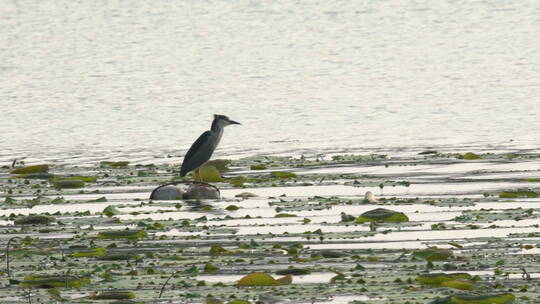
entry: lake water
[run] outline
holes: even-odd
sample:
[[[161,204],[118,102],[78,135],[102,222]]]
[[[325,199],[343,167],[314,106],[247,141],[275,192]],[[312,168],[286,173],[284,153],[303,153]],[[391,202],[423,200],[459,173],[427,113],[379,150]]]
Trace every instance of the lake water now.
[[[270,3],[261,1],[57,1],[4,1],[0,10],[0,104],[2,111],[0,122],[0,154],[3,158],[109,154],[120,156],[141,152],[182,155],[201,132],[208,129],[214,113],[226,114],[243,124],[228,128],[215,156],[288,153],[359,152],[401,148],[479,149],[504,147],[514,149],[538,148],[540,144],[540,38],[540,5],[537,1],[274,1]]]

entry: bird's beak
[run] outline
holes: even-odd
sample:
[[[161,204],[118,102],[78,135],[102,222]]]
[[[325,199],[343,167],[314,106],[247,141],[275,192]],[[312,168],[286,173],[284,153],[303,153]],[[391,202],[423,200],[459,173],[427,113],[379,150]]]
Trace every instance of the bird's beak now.
[[[229,120],[229,123],[232,124],[236,124],[241,125],[241,123],[231,120]]]

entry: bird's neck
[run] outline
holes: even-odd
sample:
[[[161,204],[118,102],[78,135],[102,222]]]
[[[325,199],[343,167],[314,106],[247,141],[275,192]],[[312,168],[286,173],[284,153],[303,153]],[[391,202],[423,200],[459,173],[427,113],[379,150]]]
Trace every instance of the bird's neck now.
[[[211,131],[214,132],[221,134],[223,133],[223,128],[225,127],[221,125],[218,120],[214,120],[212,123],[211,127]]]

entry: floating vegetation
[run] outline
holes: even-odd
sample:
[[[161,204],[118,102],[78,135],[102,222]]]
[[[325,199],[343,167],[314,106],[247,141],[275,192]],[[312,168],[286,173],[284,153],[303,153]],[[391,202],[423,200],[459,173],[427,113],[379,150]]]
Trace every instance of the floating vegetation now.
[[[210,165],[206,165],[202,167],[201,166],[200,172],[202,181],[205,182],[220,182],[224,180],[221,176],[220,171],[215,167]],[[194,179],[195,177],[195,172],[192,172],[192,175]]]
[[[427,261],[441,261],[448,260],[451,256],[452,258],[453,254],[452,250],[448,249],[440,249],[436,247],[426,249],[422,250],[417,250],[413,252],[413,256],[417,258],[423,259]]]
[[[516,197],[498,197],[503,192],[540,192],[533,182],[534,170],[540,170],[540,153],[481,153],[481,162],[460,158],[458,154],[440,152],[419,154],[415,152],[406,154],[283,157],[259,156],[208,164],[228,177],[211,185],[194,183],[178,176],[178,166],[168,158],[138,159],[130,164],[67,164],[63,161],[50,164],[54,172],[10,174],[10,166],[3,166],[0,181],[0,242],[6,266],[0,273],[5,279],[0,296],[0,303],[49,303],[53,302],[94,303],[256,303],[348,302],[353,303],[514,303],[537,304],[539,266],[537,262],[540,209],[538,197],[521,193]],[[84,188],[55,188],[52,182],[67,179],[86,183]],[[149,199],[151,191],[161,185],[174,187],[171,196]],[[216,196],[210,199],[197,189],[211,189]]]
[[[89,297],[94,300],[117,300],[132,299],[136,298],[136,294],[134,292],[126,291],[103,291]]]
[[[236,285],[239,287],[254,286],[271,286],[284,285],[288,285],[292,283],[292,276],[289,274],[283,277],[278,279],[274,279],[271,275],[264,273],[252,273],[245,276],[238,281]]]
[[[83,286],[90,284],[90,280],[87,278],[80,278],[72,276],[67,276],[33,275],[28,275],[24,277],[24,281],[20,282],[19,286],[23,287],[44,288],[65,287],[69,287],[80,288]]]
[[[44,173],[48,172],[49,168],[49,165],[45,164],[41,164],[43,165],[35,165],[18,168],[14,169],[9,172],[12,174],[33,174]]]
[[[250,168],[252,170],[266,170],[267,168],[267,166],[263,164],[254,164],[256,165],[251,165]]]
[[[119,168],[124,168],[128,166],[130,162],[128,161],[101,161],[100,164],[102,167]]]
[[[355,219],[357,223],[374,222],[408,222],[409,218],[403,213],[383,208],[378,208],[365,212]]]
[[[30,215],[18,218],[14,221],[15,226],[16,225],[47,225],[53,222],[55,222],[55,218],[53,217],[41,215]]]
[[[515,296],[511,294],[497,294],[493,295],[455,295],[433,301],[431,304],[509,304],[514,303]]]
[[[105,208],[102,213],[106,215],[107,217],[111,217],[115,215],[117,215],[121,213],[114,205],[110,205]]]
[[[72,257],[95,257],[104,256],[106,253],[106,249],[101,247],[97,248],[95,248],[87,250],[78,251],[71,254]]]
[[[469,280],[473,277],[467,273],[430,273],[428,274],[422,274],[416,277],[416,279],[420,284],[432,286],[442,286],[441,284],[444,282],[460,280]]]
[[[146,238],[148,234],[146,230],[115,230],[113,231],[102,231],[98,233],[97,237],[101,239],[139,239]]]
[[[273,171],[275,172],[271,172],[271,176],[275,178],[282,179],[294,178],[298,176],[296,174],[292,172],[278,171]]]
[[[480,159],[483,157],[481,156],[471,152],[467,152],[459,157],[459,158],[467,160],[471,160]]]
[[[68,188],[66,189],[77,188],[83,188],[85,185],[84,181],[83,181],[79,179],[58,179],[54,180],[51,180],[52,186],[58,189],[63,189]]]
[[[539,193],[536,192],[531,190],[525,189],[524,190],[508,191],[506,191],[500,192],[498,196],[501,198],[518,198],[522,197],[531,198],[535,198],[539,196]]]

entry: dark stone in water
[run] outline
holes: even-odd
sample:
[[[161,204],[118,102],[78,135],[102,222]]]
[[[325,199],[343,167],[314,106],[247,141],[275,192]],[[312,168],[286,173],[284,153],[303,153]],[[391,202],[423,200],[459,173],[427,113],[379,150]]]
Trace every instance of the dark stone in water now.
[[[220,198],[220,194],[219,190],[215,187],[207,184],[192,184],[187,190],[187,191],[184,195],[185,200],[186,199],[218,199]]]
[[[164,185],[166,186],[161,186],[153,190],[151,194],[150,199],[155,200],[178,200],[183,199],[185,192],[186,194],[187,188],[183,185]]]
[[[192,199],[220,199],[220,192],[218,188],[209,184],[205,183],[192,183],[190,184],[169,184],[160,186],[154,189],[150,195],[150,199],[155,200],[169,200]]]

